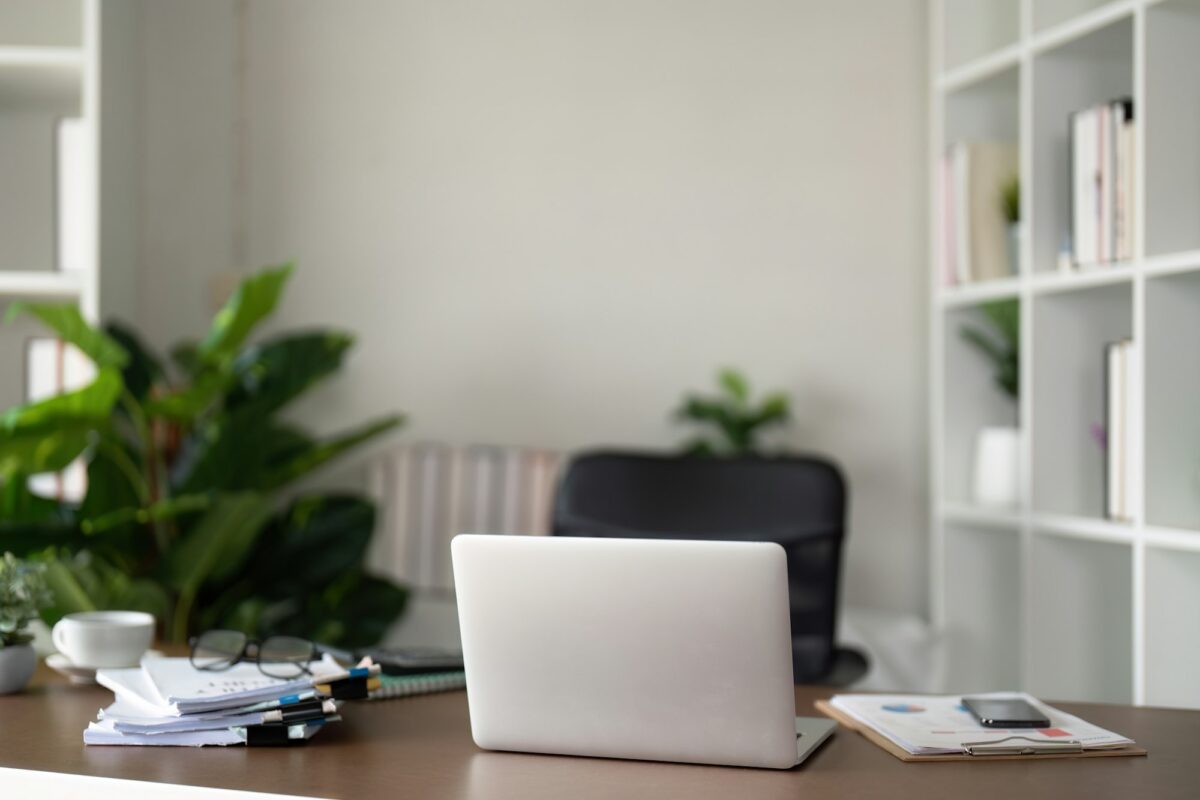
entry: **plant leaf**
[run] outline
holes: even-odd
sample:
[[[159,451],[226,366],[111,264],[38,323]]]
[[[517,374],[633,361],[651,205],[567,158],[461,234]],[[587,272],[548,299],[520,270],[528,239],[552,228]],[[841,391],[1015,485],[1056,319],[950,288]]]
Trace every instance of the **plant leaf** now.
[[[23,313],[30,313],[54,331],[65,341],[73,345],[90,358],[99,367],[122,368],[128,361],[129,355],[120,344],[101,330],[94,327],[84,320],[77,306],[70,304],[45,304],[16,301],[10,305],[5,321],[10,321]]]
[[[51,558],[46,563],[46,582],[55,600],[54,607],[46,612],[44,618],[51,623],[64,614],[96,610],[96,604],[92,601],[92,596],[81,583],[74,570],[65,562],[58,558]]]
[[[89,445],[94,427],[91,423],[64,422],[55,430],[32,430],[0,435],[0,476],[4,476],[6,481],[17,480],[16,476],[60,471],[80,455]]]
[[[191,384],[186,387],[146,401],[145,408],[147,413],[153,416],[161,416],[173,421],[190,424],[207,411],[214,406],[228,385],[230,379],[228,374],[213,370],[200,372]]]
[[[265,476],[259,488],[268,489],[277,488],[323,465],[372,438],[400,426],[404,420],[403,415],[393,415],[368,423],[358,428],[323,441],[274,467]]]
[[[375,508],[371,503],[351,495],[309,495],[299,499],[267,526],[257,548],[257,552],[245,574],[262,590],[274,589],[285,595],[303,589],[319,589],[347,570],[360,566],[365,556],[375,523]]]
[[[236,573],[243,566],[270,512],[270,505],[260,494],[253,492],[243,492],[218,496],[213,505],[165,556],[164,576],[168,585],[180,591],[194,592],[208,580],[222,580]]]
[[[70,421],[81,421],[97,423],[106,421],[123,388],[120,374],[115,368],[106,367],[99,370],[94,381],[86,387],[11,409],[0,418],[0,436],[25,430],[43,430]]]
[[[291,263],[276,268],[264,270],[244,280],[214,318],[210,331],[199,345],[198,352],[201,358],[208,363],[220,362],[232,358],[258,323],[273,312],[293,269]]]
[[[737,403],[743,404],[748,401],[750,392],[748,382],[740,372],[731,368],[724,368],[718,374],[718,383]]]
[[[227,409],[236,409],[253,404],[260,412],[265,413],[279,409],[340,368],[344,355],[355,341],[350,334],[337,331],[318,331],[286,336],[243,350],[234,362],[232,387],[225,404]]]
[[[105,327],[105,333],[128,354],[128,361],[121,370],[125,388],[140,402],[150,395],[151,388],[165,381],[165,371],[161,361],[149,348],[145,346],[133,330],[117,322],[110,322]]]

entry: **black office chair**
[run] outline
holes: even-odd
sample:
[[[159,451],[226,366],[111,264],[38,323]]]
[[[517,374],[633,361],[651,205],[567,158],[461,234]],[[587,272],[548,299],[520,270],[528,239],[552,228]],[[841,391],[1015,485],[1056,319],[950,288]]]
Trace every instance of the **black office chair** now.
[[[860,678],[868,670],[865,656],[854,650],[836,647],[834,642],[846,500],[846,486],[836,465],[816,457],[728,458],[683,457],[617,452],[597,452],[574,457],[561,479],[555,500],[552,523],[553,535],[574,536],[769,541],[781,544],[787,553],[795,682],[845,686]]]

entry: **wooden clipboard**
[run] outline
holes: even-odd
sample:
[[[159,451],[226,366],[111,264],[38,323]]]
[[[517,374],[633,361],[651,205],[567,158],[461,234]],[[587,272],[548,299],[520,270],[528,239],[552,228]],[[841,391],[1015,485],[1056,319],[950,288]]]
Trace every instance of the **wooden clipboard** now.
[[[1118,749],[1100,749],[1071,752],[1031,754],[971,755],[963,753],[924,755],[911,754],[874,730],[859,723],[833,706],[826,700],[817,700],[814,704],[817,710],[836,721],[842,726],[852,731],[856,731],[881,748],[904,762],[986,761],[1113,757],[1146,756],[1147,752],[1144,748],[1134,745]]]

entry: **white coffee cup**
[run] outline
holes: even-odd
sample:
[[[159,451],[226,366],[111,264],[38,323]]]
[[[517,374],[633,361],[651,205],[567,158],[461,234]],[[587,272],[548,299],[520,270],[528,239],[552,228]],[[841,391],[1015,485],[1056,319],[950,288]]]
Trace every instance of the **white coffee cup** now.
[[[155,629],[155,618],[147,613],[135,611],[98,611],[74,613],[64,616],[52,629],[52,639],[55,647],[75,665],[83,667],[108,668],[136,666],[152,642]]]

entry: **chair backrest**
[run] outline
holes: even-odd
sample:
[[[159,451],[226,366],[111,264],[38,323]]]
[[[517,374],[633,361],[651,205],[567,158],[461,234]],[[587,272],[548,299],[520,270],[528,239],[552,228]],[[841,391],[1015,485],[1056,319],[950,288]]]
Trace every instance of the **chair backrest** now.
[[[552,534],[563,536],[756,540],[780,543],[787,551],[795,680],[800,683],[826,674],[833,660],[841,550],[846,506],[846,485],[836,465],[819,457],[723,458],[682,457],[618,452],[596,452],[575,457],[564,472],[555,498]]]

